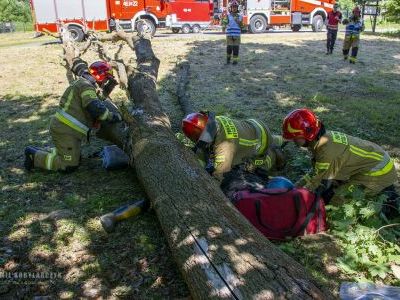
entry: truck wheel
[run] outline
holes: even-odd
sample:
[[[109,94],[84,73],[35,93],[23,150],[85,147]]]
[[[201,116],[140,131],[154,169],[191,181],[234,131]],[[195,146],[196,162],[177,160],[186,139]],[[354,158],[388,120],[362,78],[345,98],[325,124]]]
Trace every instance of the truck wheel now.
[[[186,34],[190,33],[191,29],[190,25],[188,24],[184,24],[181,29],[182,31],[182,33]]]
[[[81,27],[80,27],[76,25],[71,25],[69,26],[68,27],[68,31],[70,32],[71,36],[74,41],[79,42],[83,41],[85,37],[85,35]]]
[[[315,15],[313,18],[312,25],[312,29],[314,32],[318,32],[322,31],[323,25],[324,24],[323,19],[321,15]]]
[[[267,20],[261,15],[256,15],[252,17],[250,21],[250,31],[253,33],[262,33],[266,31],[267,25]]]
[[[180,29],[178,28],[172,28],[172,32],[176,34],[179,33]]]
[[[197,24],[196,24],[192,26],[192,29],[193,33],[199,33],[201,31],[201,27]]]
[[[293,32],[297,32],[301,29],[301,25],[299,24],[294,24],[296,25],[292,25],[291,28]]]
[[[148,32],[152,35],[150,36],[154,36],[156,31],[156,27],[154,23],[151,20],[147,19],[141,19],[136,22],[136,29],[139,34],[143,34],[147,32]]]

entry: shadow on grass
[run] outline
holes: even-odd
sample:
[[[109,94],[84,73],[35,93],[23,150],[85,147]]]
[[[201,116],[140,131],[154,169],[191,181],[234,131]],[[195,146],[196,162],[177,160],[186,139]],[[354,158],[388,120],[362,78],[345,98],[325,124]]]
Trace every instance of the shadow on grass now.
[[[60,273],[62,277],[52,282],[45,280],[41,283],[22,284],[17,280],[0,282],[0,296],[18,298],[46,295],[65,298],[115,296],[122,298],[143,297],[154,298],[183,297],[189,294],[172,261],[165,239],[154,214],[148,213],[119,225],[115,233],[108,235],[101,230],[97,217],[137,197],[142,198],[144,194],[132,170],[108,172],[101,169],[99,160],[85,159],[79,170],[71,174],[36,172],[26,174],[22,169],[23,149],[27,144],[45,145],[50,143],[47,129],[50,117],[54,112],[58,95],[44,95],[40,97],[27,97],[16,95],[1,96],[0,122],[5,125],[0,133],[1,176],[0,229],[2,240],[0,272],[49,272]],[[340,55],[341,39],[333,56],[324,56],[324,41],[313,40],[293,43],[244,43],[241,47],[241,63],[237,66],[225,66],[225,46],[221,40],[194,42],[186,58],[191,62],[190,95],[195,109],[209,109],[239,118],[253,117],[265,121],[276,132],[280,131],[281,121],[287,112],[294,108],[306,106],[316,110],[329,128],[340,130],[393,147],[399,147],[400,131],[386,129],[397,128],[397,123],[400,75],[393,62],[398,63],[398,42],[363,40],[359,57],[360,63],[353,66],[342,60]],[[176,103],[168,112],[177,129],[182,116]],[[240,253],[245,253],[251,242],[226,246]],[[164,87],[174,83],[175,78],[171,75],[160,81],[160,94]],[[255,267],[243,273],[244,282],[251,279],[253,274],[260,271]],[[339,282],[327,283],[324,276],[320,284],[336,289]],[[96,141],[87,148],[89,153],[103,144]],[[218,249],[218,257],[230,256],[226,249]],[[326,246],[322,243],[312,250],[321,253]],[[204,237],[210,228],[196,228]],[[188,237],[180,235],[176,238],[181,241]],[[189,212],[197,207],[187,207]]]
[[[329,129],[338,130],[373,141],[384,146],[396,158],[400,158],[400,132],[392,129],[397,128],[400,93],[400,73],[398,67],[399,58],[397,49],[400,45],[399,41],[372,40],[368,39],[362,40],[358,63],[354,66],[343,60],[341,53],[343,39],[338,39],[334,55],[325,55],[325,41],[310,40],[267,44],[248,42],[241,44],[241,60],[238,66],[225,65],[225,46],[223,41],[198,41],[193,43],[193,48],[185,58],[191,63],[190,85],[188,89],[192,103],[196,110],[208,110],[238,118],[254,118],[262,120],[271,127],[274,132],[279,133],[284,116],[294,108],[308,107],[316,111]],[[321,286],[337,295],[341,280],[352,279],[339,271],[332,253],[338,257],[340,252],[332,238],[324,236],[315,236],[313,240],[301,242],[304,253],[310,254],[298,260],[311,271],[313,276]],[[227,230],[217,225],[200,227],[208,222],[199,220],[195,208],[185,207],[184,212],[191,217],[187,218],[188,226],[201,237],[206,237],[209,245],[213,245],[213,238],[206,234],[214,229],[221,234],[214,239],[221,242],[221,236],[234,229],[234,225]],[[236,244],[223,245],[212,251],[216,261],[224,262],[224,257],[229,257],[230,251],[246,255],[248,249],[255,244],[247,240],[241,244],[241,237],[237,236]],[[255,274],[264,271],[254,267],[241,273],[241,283],[250,283]],[[170,111],[174,128],[178,128],[183,116],[176,102],[176,107]],[[183,243],[188,237],[183,234],[176,238],[176,245]],[[222,219],[229,222],[222,211],[219,218],[210,214],[210,219]],[[268,291],[268,283],[263,287],[256,286],[257,292]],[[272,256],[268,258],[261,258],[267,265],[274,261]],[[266,276],[265,281],[269,282],[280,279]],[[292,153],[291,159],[297,159],[298,154]],[[173,81],[177,78],[167,77],[165,81]],[[206,209],[199,204],[198,210]],[[233,268],[240,269],[239,263]],[[288,168],[284,172],[294,172]],[[162,87],[167,84],[161,80]],[[321,257],[327,258],[323,263]]]
[[[155,215],[150,212],[117,226],[115,233],[107,234],[102,230],[98,217],[132,200],[145,197],[132,169],[108,172],[101,167],[101,160],[87,158],[88,154],[100,149],[105,143],[95,139],[83,149],[84,157],[81,165],[77,171],[70,174],[39,171],[27,173],[22,169],[24,147],[28,145],[46,146],[52,144],[48,131],[48,124],[58,104],[58,95],[49,94],[38,97],[15,95],[0,96],[0,120],[3,125],[0,135],[0,186],[1,190],[0,201],[0,273],[9,275],[0,278],[0,298],[21,299],[42,295],[54,298],[94,298],[98,297],[141,298],[149,293],[155,298],[163,298],[167,296],[180,297],[187,295],[187,290],[176,271]],[[9,278],[20,274],[37,274],[45,272],[44,278]]]

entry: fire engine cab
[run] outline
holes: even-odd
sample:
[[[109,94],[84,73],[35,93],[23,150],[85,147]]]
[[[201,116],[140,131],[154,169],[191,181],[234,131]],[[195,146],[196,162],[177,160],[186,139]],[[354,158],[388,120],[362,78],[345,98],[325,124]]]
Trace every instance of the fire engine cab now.
[[[255,33],[265,32],[270,27],[275,26],[290,25],[293,31],[299,31],[302,26],[312,26],[313,31],[321,31],[327,16],[328,12],[332,10],[336,0],[252,0],[243,0],[239,8],[243,14],[244,18],[244,22],[248,27],[250,32]]]
[[[110,27],[110,23],[114,22],[118,24],[127,31],[142,30],[143,24],[149,28],[154,35],[156,27],[162,27],[165,23],[167,12],[168,3],[164,0],[30,0],[31,9],[34,21],[35,31],[40,32],[46,30],[52,32],[58,32],[62,23],[66,24],[74,39],[79,41],[83,40],[87,30],[108,30]],[[136,22],[141,19],[146,22]]]

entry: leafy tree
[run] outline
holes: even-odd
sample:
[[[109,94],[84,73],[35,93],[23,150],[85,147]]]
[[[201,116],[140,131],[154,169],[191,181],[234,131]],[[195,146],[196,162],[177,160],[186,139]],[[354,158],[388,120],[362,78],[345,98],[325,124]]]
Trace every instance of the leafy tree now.
[[[27,22],[31,20],[31,14],[30,10],[29,3],[25,1],[15,0],[0,0],[0,22],[12,21],[17,22]]]
[[[385,11],[384,16],[390,21],[399,22],[400,24],[400,0],[390,0],[386,2],[385,7]]]
[[[341,10],[344,11],[351,11],[355,4],[353,0],[339,0],[337,1],[340,6]]]

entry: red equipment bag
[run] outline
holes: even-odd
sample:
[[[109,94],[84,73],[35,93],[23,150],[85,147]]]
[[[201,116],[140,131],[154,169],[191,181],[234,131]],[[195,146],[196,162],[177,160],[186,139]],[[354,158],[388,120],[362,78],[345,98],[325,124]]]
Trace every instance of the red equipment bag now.
[[[304,188],[294,188],[289,190],[278,189],[244,190],[236,192],[232,197],[233,203],[240,212],[264,235],[269,239],[282,240],[286,238],[318,233],[327,230],[325,206],[323,199],[315,194]]]

